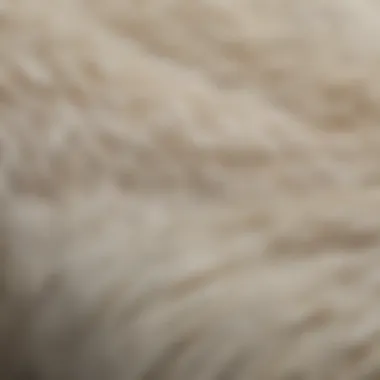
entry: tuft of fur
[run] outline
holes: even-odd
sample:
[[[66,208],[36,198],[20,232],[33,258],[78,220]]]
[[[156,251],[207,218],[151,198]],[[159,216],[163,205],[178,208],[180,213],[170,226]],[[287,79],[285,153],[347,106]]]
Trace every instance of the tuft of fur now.
[[[73,380],[371,380],[380,378],[380,38],[380,8],[375,0],[1,0],[0,5],[0,379]]]

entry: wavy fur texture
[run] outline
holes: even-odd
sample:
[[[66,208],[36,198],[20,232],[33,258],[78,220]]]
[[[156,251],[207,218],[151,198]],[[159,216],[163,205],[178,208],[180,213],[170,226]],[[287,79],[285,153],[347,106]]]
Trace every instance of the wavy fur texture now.
[[[373,380],[380,379],[380,8],[375,0],[1,0],[0,13],[0,379],[11,380]]]

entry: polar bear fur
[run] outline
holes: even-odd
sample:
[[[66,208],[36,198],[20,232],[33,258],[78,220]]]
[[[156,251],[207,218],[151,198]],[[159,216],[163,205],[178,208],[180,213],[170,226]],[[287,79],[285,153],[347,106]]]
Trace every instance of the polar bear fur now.
[[[0,13],[0,379],[11,380],[373,380],[380,378],[380,9],[377,1],[357,0],[1,0]]]

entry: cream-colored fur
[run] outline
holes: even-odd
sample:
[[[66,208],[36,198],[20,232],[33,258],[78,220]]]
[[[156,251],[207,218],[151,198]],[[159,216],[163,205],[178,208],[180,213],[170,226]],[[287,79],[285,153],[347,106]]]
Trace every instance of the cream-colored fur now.
[[[373,380],[380,378],[380,9],[377,1],[355,0],[1,0],[0,9],[0,378],[6,380]]]

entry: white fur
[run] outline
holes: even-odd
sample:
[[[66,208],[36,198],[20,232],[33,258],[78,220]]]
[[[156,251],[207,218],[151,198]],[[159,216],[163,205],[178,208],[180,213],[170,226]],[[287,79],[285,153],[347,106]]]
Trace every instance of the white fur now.
[[[380,377],[380,7],[375,0],[5,0],[0,3],[0,379],[23,380],[372,380]]]

